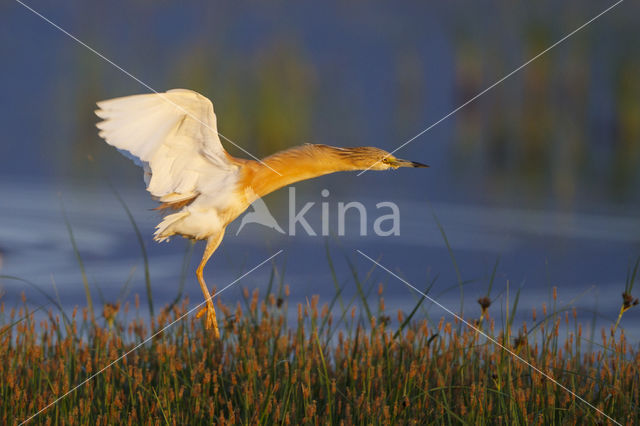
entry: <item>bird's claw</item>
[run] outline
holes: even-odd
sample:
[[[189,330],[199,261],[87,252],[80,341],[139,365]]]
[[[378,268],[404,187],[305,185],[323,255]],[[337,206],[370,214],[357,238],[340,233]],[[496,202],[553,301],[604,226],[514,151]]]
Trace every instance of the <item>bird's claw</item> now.
[[[201,308],[199,312],[196,314],[196,318],[201,318],[206,312],[205,329],[213,329],[215,337],[219,339],[220,337],[215,311],[213,303],[209,300],[205,307]]]

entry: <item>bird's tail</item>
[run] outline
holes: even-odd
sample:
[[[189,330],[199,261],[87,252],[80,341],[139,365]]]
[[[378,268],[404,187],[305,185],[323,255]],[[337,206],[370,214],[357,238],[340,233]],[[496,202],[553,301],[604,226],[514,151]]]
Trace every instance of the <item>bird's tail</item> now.
[[[154,240],[158,242],[168,241],[171,236],[176,234],[174,228],[177,223],[190,214],[186,211],[182,211],[176,213],[165,216],[163,221],[156,226],[156,230],[154,234]]]

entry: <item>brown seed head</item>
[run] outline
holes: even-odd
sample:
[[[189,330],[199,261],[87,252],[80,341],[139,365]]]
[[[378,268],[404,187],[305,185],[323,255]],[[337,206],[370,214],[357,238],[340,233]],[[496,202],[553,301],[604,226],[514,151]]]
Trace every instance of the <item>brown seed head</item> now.
[[[635,301],[630,293],[625,292],[623,293],[622,294],[623,302],[623,306],[626,308],[633,306],[638,304],[638,300],[636,297]]]
[[[482,314],[485,314],[490,306],[491,306],[491,300],[489,297],[485,296],[478,299],[477,302],[481,307],[482,311]]]
[[[103,307],[103,315],[104,317],[107,321],[110,326],[112,325],[120,307],[120,303],[114,304],[110,303],[106,303]]]

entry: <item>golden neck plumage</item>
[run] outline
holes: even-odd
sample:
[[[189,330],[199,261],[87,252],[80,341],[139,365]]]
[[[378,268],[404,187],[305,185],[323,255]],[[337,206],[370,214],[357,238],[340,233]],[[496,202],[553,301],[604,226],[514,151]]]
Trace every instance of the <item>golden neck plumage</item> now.
[[[347,150],[323,145],[304,145],[276,153],[262,160],[265,164],[255,161],[245,160],[241,180],[241,187],[251,189],[259,198],[278,189],[293,183],[335,172],[361,169],[346,154]]]

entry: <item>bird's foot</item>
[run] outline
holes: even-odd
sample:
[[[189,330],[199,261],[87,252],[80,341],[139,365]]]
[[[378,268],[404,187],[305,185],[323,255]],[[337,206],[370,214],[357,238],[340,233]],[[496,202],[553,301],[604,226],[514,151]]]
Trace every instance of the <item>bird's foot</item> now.
[[[206,313],[205,329],[213,329],[214,336],[218,339],[220,338],[220,335],[216,317],[216,315],[213,303],[211,300],[208,300],[205,307],[204,307],[197,313],[196,318],[200,318],[202,316]]]

